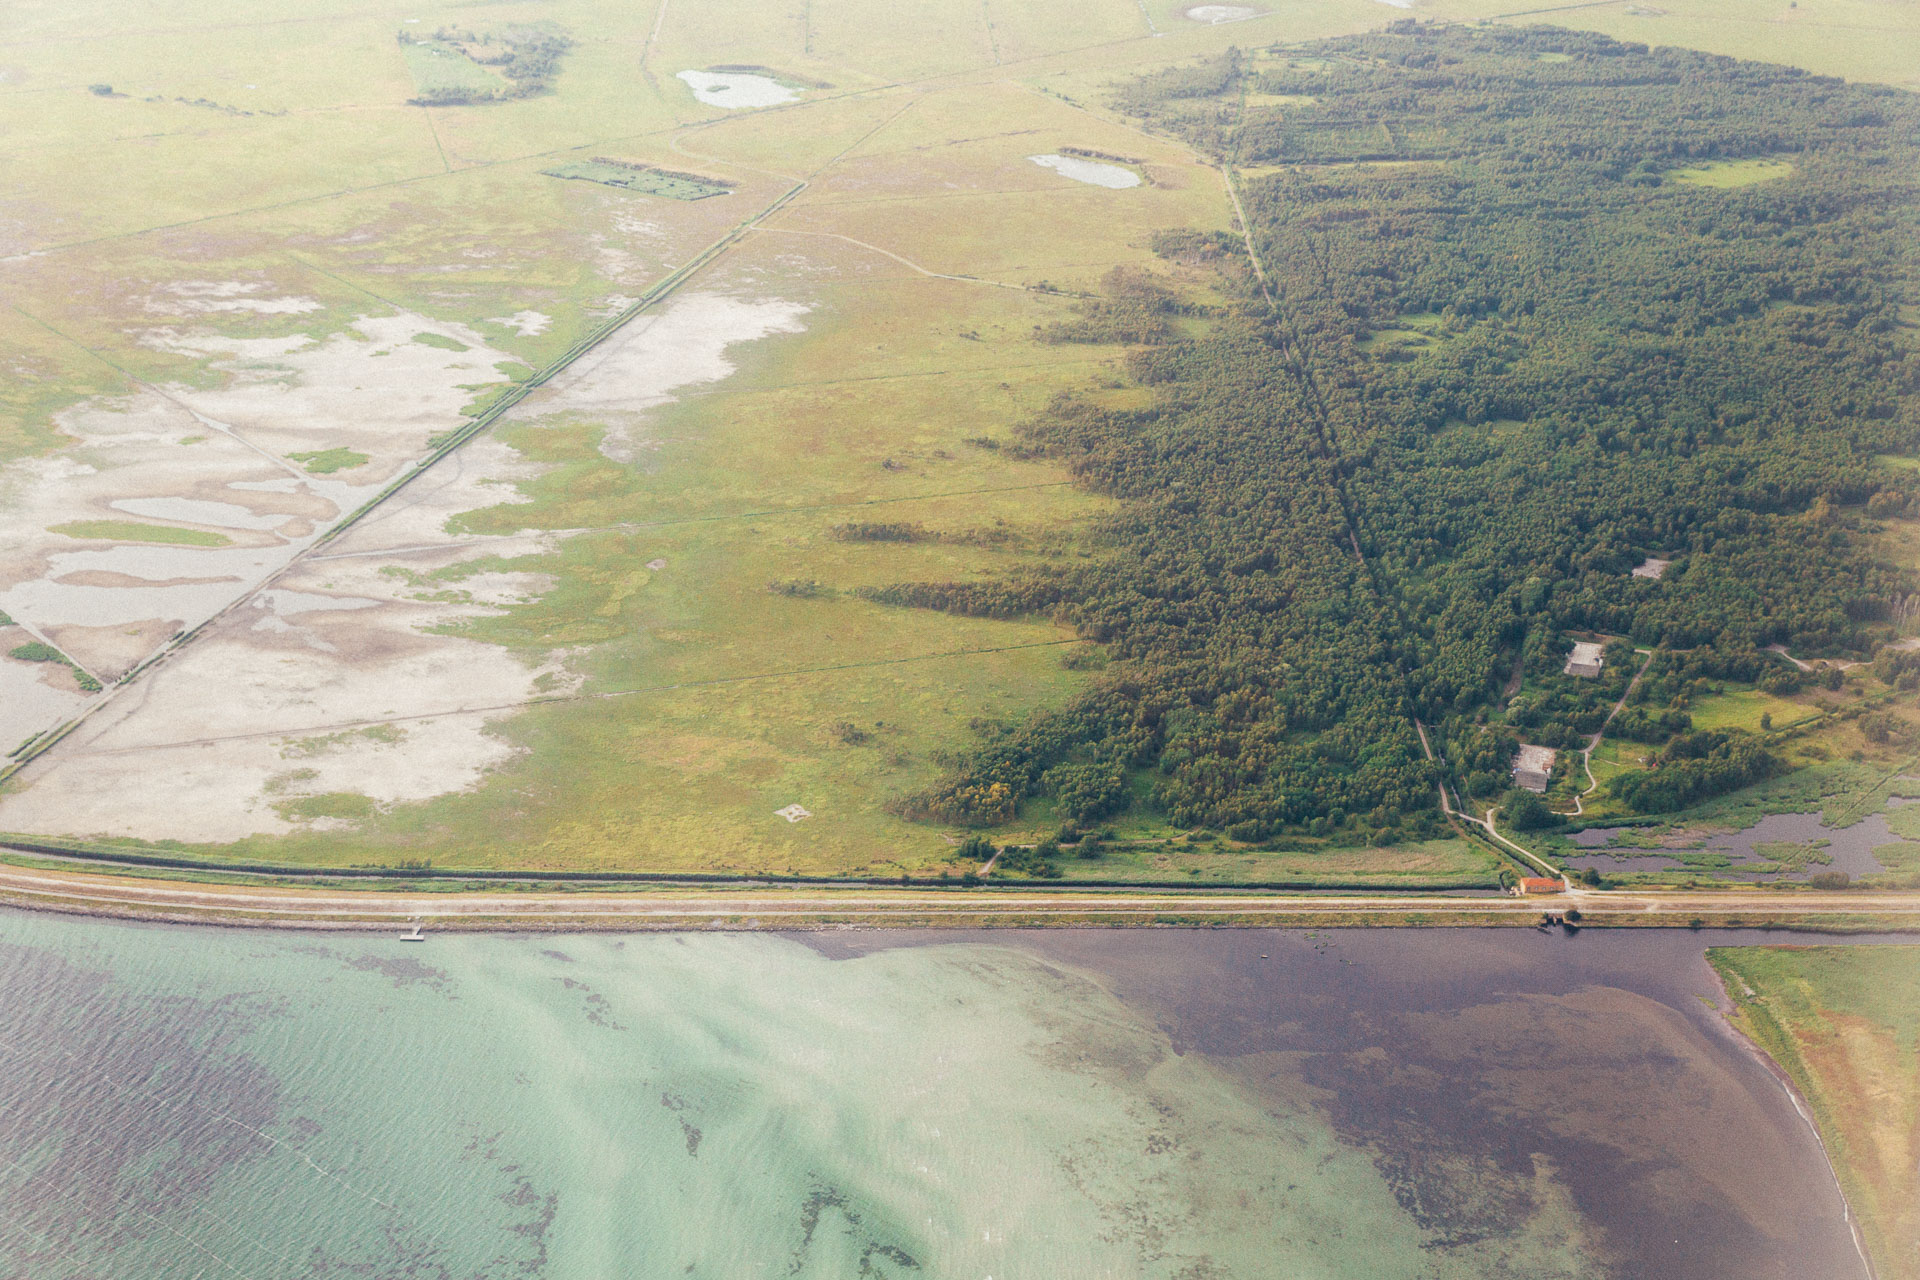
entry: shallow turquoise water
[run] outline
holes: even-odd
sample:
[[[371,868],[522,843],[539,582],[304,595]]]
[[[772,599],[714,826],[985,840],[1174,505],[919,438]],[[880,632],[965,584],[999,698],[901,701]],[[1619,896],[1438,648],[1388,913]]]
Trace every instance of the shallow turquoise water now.
[[[1596,1276],[1619,1262],[1546,1152],[1501,1173],[1435,1150],[1427,1181],[1480,1206],[1470,1233],[1406,1192],[1409,1150],[1357,1134],[1300,1052],[1186,1052],[1149,1004],[1123,1002],[1097,961],[975,939],[841,955],[771,935],[435,937],[422,946],[386,939],[174,929],[0,914],[0,1185],[0,1273],[36,1276],[671,1277],[1297,1277]],[[1164,967],[1189,973],[1202,963],[1189,949]]]

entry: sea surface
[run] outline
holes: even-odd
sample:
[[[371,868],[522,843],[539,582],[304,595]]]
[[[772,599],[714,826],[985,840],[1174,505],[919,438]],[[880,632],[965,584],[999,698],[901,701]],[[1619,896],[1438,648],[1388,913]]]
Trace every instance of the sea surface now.
[[[984,1280],[1474,1277],[1848,1280],[1865,1274],[1819,1145],[1772,1073],[1721,1021],[1705,944],[1791,940],[1766,934],[1499,930],[874,932],[548,936],[436,935],[419,945],[384,936],[168,927],[4,913],[0,936],[0,1276],[63,1278],[894,1277]]]

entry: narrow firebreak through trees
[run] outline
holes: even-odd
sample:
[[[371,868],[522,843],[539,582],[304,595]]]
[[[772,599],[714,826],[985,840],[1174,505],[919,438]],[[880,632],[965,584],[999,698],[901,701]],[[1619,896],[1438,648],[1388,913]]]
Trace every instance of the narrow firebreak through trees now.
[[[1869,554],[1858,507],[1884,518],[1915,505],[1914,483],[1874,459],[1915,450],[1920,363],[1912,342],[1920,114],[1910,96],[1762,65],[1554,30],[1401,27],[1385,33],[1209,62],[1143,79],[1119,95],[1122,110],[1235,166],[1274,303],[1265,302],[1233,237],[1173,232],[1157,248],[1175,262],[1210,265],[1240,302],[1198,321],[1165,282],[1124,275],[1049,340],[1134,342],[1129,371],[1153,392],[1151,407],[1127,412],[1064,399],[1029,428],[1029,446],[1062,459],[1082,483],[1121,500],[1103,559],[1055,578],[985,584],[909,583],[868,594],[888,602],[996,615],[1055,609],[1116,659],[1072,706],[988,731],[943,783],[902,803],[919,815],[976,825],[1008,820],[1024,797],[1050,793],[1079,822],[1126,807],[1143,768],[1168,820],[1257,839],[1285,827],[1431,825],[1439,765],[1424,760],[1410,717],[1433,723],[1454,763],[1485,770],[1489,731],[1477,724],[1499,703],[1517,655],[1573,628],[1626,634],[1642,645],[1712,650],[1736,666],[1773,642],[1810,654],[1860,654],[1912,581]],[[1691,795],[1765,775],[1758,748],[1717,743],[1671,779]],[[1674,181],[1673,169],[1757,156],[1790,161],[1790,177],[1728,190]],[[1629,574],[1648,555],[1676,562],[1659,581]],[[1647,780],[1648,804],[1674,800]]]

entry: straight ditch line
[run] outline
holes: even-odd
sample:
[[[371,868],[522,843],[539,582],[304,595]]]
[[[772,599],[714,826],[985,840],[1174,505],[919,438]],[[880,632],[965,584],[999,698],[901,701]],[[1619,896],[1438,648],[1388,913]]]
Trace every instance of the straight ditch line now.
[[[820,674],[914,664],[952,658],[984,655],[1080,644],[1078,638],[949,651],[895,658],[798,668],[589,693],[557,694],[517,701],[294,728],[251,732],[80,752],[80,758],[130,755],[226,742],[332,733],[391,724],[422,722],[463,715],[492,714],[537,706],[620,699],[650,694]]]
[[[595,532],[635,531],[749,519],[772,519],[784,516],[838,510],[855,510],[876,506],[930,501],[963,496],[979,496],[1073,486],[1074,481],[1053,481],[1024,485],[995,487],[863,500],[854,502],[813,504],[783,508],[637,522],[617,522],[612,524],[522,531],[523,536],[573,536]],[[316,563],[347,559],[482,546],[498,541],[497,537],[490,535],[484,538],[312,556],[308,559]]]

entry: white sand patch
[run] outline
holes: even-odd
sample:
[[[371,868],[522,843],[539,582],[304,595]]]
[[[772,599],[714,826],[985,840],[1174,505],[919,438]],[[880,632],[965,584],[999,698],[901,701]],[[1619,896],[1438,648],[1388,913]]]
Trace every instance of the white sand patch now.
[[[785,819],[791,824],[813,816],[810,812],[800,805],[795,803],[776,810],[774,814]]]
[[[429,448],[428,438],[458,426],[476,389],[505,380],[494,364],[510,359],[468,328],[406,313],[357,320],[354,328],[318,341],[304,334],[245,339],[179,329],[147,330],[140,340],[156,348],[210,362],[226,381],[213,389],[178,386],[90,400],[56,416],[56,425],[75,442],[65,455],[0,466],[0,608],[38,628],[103,680],[118,677],[178,631],[200,625],[282,567],[345,512],[352,510]],[[131,517],[222,529],[234,545],[221,547],[84,542],[52,531],[75,521],[127,520]],[[337,447],[353,448],[374,460],[343,477],[310,475],[283,455]],[[234,281],[185,282],[172,292],[182,302],[230,302],[262,287]],[[430,333],[468,347],[456,352],[413,340]]]
[[[1660,579],[1671,564],[1671,560],[1654,557],[1648,557],[1642,563],[1631,570],[1631,576],[1656,580]]]
[[[548,574],[493,567],[464,572],[471,561],[528,559],[552,552],[567,534],[535,531],[490,537],[447,532],[455,514],[528,501],[516,486],[540,470],[490,434],[452,454],[338,539],[260,590],[260,575],[304,544],[241,528],[232,535],[272,544],[215,549],[123,546],[26,554],[5,599],[93,620],[180,615],[257,593],[95,714],[0,798],[0,829],[217,841],[305,826],[289,800],[335,792],[359,793],[386,807],[471,788],[519,750],[488,727],[532,700],[580,687],[563,650],[533,660],[456,632],[460,624],[551,590]],[[475,377],[467,356],[409,343],[415,331],[443,332],[475,347],[472,361],[500,359],[466,331],[403,317],[360,323],[360,337],[272,340],[190,339],[222,361],[233,382],[217,392],[190,392],[192,413],[166,403],[96,407],[103,431],[152,437],[125,459],[198,458],[176,441],[210,417],[239,426],[245,435],[341,432],[328,445],[404,435],[456,401],[450,380]],[[638,322],[516,410],[521,419],[569,411],[611,420],[643,414],[676,388],[726,377],[732,343],[799,329],[803,305],[690,294]],[[243,508],[319,500],[324,478],[289,477],[227,435],[206,444],[225,469],[158,484],[149,466],[131,493],[118,457],[111,468],[45,467],[20,488],[34,511],[114,510],[111,501],[171,495]],[[349,420],[363,410],[378,419],[372,427]],[[414,402],[383,408],[380,395]]]
[[[666,568],[668,564],[667,560],[663,558],[657,558],[646,562],[646,566],[649,570],[657,572]]]
[[[265,286],[259,282],[221,281],[176,281],[163,286],[163,293],[172,296],[149,298],[145,304],[146,310],[164,314],[242,312],[266,315],[305,314],[323,309],[323,304],[314,298],[299,296],[255,297]]]
[[[522,310],[508,317],[491,318],[489,322],[512,329],[521,336],[526,337],[537,336],[547,331],[551,324],[551,317],[539,312],[530,310]]]
[[[409,599],[410,587],[378,572],[389,561],[371,557],[304,566],[288,577],[297,585],[263,592],[257,607],[241,609],[148,678],[138,695],[115,703],[75,733],[25,791],[0,802],[15,829],[225,840],[297,826],[273,807],[291,796],[349,790],[388,804],[469,788],[514,755],[514,748],[485,730],[489,718],[540,693],[539,673],[494,644],[429,632],[475,610]],[[284,783],[289,758],[314,754],[296,745],[314,739],[329,740],[327,751],[300,763],[311,774],[290,791]],[[353,596],[314,591],[321,576]]]
[[[44,575],[0,591],[0,609],[56,635],[62,626],[113,627],[153,620],[169,620],[177,626],[195,625],[223,608],[241,593],[234,584],[254,583],[285,563],[290,551],[286,543],[266,547],[210,549],[152,545],[129,545],[48,555]],[[97,574],[109,574],[150,584],[140,587],[75,585],[100,580]],[[85,654],[73,655],[90,667]]]
[[[142,498],[114,499],[109,505],[115,510],[152,519],[213,526],[226,529],[271,530],[285,524],[289,517],[285,514],[258,514],[246,507],[233,503],[182,497],[150,497]]]
[[[607,296],[598,306],[587,309],[589,314],[597,318],[607,318],[624,311],[631,307],[640,299],[617,293]]]
[[[1259,11],[1251,7],[1234,5],[1205,4],[1188,8],[1184,12],[1184,16],[1193,21],[1210,24],[1244,20],[1258,15]]]
[[[711,293],[683,295],[664,308],[636,319],[613,339],[522,402],[514,412],[518,419],[566,412],[596,418],[609,426],[601,444],[602,453],[616,461],[633,462],[648,442],[634,434],[642,414],[669,401],[676,389],[721,380],[735,371],[726,354],[730,346],[775,334],[801,332],[806,305],[775,299],[752,300]]]
[[[1377,2],[1396,8],[1409,10],[1415,7],[1416,0],[1377,0]]]
[[[721,73],[692,70],[677,72],[677,78],[687,84],[698,101],[704,104],[730,110],[771,107],[798,100],[799,93],[770,77],[748,73]]]
[[[357,318],[352,328],[318,341],[302,336],[272,339],[237,339],[209,333],[154,332],[145,340],[166,350],[208,359],[228,380],[212,391],[170,386],[167,391],[210,426],[227,427],[281,455],[346,447],[368,455],[373,463],[356,471],[368,488],[391,477],[406,462],[426,452],[429,438],[458,424],[478,388],[508,381],[496,365],[516,358],[492,347],[472,328],[403,312],[394,316]],[[454,351],[413,341],[420,333],[450,339],[469,349]],[[316,477],[321,484],[344,482]]]
[[[94,399],[57,416],[56,425],[76,443],[63,457],[19,461],[0,469],[0,608],[49,635],[94,674],[110,680],[147,654],[135,640],[149,636],[158,644],[178,628],[204,620],[290,556],[302,540],[268,533],[296,516],[309,523],[336,514],[335,504],[309,491],[266,494],[235,492],[228,485],[286,478],[285,467],[229,437],[210,431],[190,413],[159,395],[145,392],[132,396]],[[74,521],[119,521],[140,515],[251,524],[228,535],[236,545],[221,547],[103,543],[52,532]],[[190,504],[184,508],[143,506],[173,500]],[[189,449],[179,444],[197,435],[203,441]]]
[[[550,589],[547,575],[492,569],[442,580],[433,571],[483,557],[515,558],[550,551],[557,535],[452,536],[444,528],[454,514],[522,499],[512,485],[540,470],[497,439],[483,436],[420,478],[380,511],[258,594],[92,719],[29,773],[28,788],[0,799],[0,828],[215,841],[285,832],[302,825],[274,807],[303,795],[352,791],[388,805],[470,788],[516,753],[486,726],[517,704],[577,687],[579,680],[555,658],[534,667],[498,646],[438,630]]]
[[[1048,154],[1028,157],[1033,163],[1052,170],[1071,180],[1110,189],[1125,189],[1139,186],[1142,180],[1138,174],[1124,167],[1092,161],[1076,157]]]

